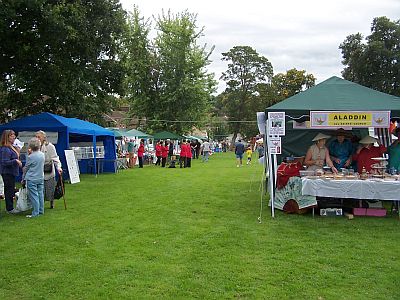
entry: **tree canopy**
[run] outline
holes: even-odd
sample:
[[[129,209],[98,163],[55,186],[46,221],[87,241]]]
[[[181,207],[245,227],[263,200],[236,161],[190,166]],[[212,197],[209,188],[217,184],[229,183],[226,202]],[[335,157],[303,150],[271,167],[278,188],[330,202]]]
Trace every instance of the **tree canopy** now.
[[[341,49],[343,58],[342,62],[345,67],[342,74],[345,79],[355,82],[385,93],[400,96],[400,91],[399,87],[400,81],[400,64],[399,60],[400,54],[400,20],[392,21],[386,17],[378,17],[373,19],[371,30],[371,34],[367,36],[365,42],[363,35],[359,33],[349,35],[339,47]]]
[[[45,111],[93,120],[100,120],[103,114],[112,107],[113,94],[122,93],[122,85],[123,69],[117,57],[119,50],[119,41],[124,29],[125,14],[118,0],[74,1],[24,0],[2,0],[0,5],[0,80],[4,93],[0,99],[3,110],[0,117],[4,120],[11,111],[15,117]]]
[[[140,16],[139,11],[135,9],[128,26],[130,26],[128,39],[135,42],[127,43],[126,54],[127,59],[126,63],[129,81],[128,94],[131,101],[132,109],[137,116],[149,119],[146,124],[147,128],[155,130],[170,130],[181,134],[190,131],[205,115],[209,107],[211,96],[216,84],[212,74],[207,73],[206,67],[210,62],[208,58],[212,50],[207,51],[205,46],[198,46],[198,38],[203,35],[203,30],[197,28],[196,16],[186,11],[178,14],[164,13],[155,19],[157,35],[153,41],[149,41],[148,34],[151,28],[149,23],[144,21]]]

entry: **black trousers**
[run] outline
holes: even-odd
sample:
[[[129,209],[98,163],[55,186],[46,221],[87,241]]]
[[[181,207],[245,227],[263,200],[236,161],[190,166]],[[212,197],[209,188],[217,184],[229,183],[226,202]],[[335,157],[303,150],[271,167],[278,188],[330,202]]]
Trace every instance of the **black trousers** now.
[[[179,160],[180,164],[180,168],[185,167],[186,169],[186,157],[180,157],[180,162]]]
[[[162,167],[165,167],[166,165],[167,158],[165,157],[163,157],[162,160]]]
[[[162,159],[161,156],[157,156],[157,160],[155,164],[156,165],[160,165]]]
[[[138,157],[139,161],[139,168],[143,168],[143,157]]]
[[[188,157],[186,159],[186,167],[190,168],[191,166],[191,162],[192,158]]]
[[[6,206],[6,210],[9,211],[13,210],[13,201],[15,194],[15,181],[16,177],[14,175],[10,174],[2,174],[2,176],[4,184],[4,190]]]

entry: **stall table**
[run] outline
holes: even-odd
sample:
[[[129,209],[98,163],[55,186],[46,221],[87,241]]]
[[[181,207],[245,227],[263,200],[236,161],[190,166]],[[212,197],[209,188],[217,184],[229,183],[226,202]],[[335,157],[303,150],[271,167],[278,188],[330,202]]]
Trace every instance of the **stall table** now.
[[[347,179],[343,180],[326,179],[318,178],[312,178],[302,177],[302,194],[323,197],[344,198],[379,200],[400,201],[400,181],[394,180],[387,181],[382,179],[354,180]],[[399,215],[400,217],[400,210]]]

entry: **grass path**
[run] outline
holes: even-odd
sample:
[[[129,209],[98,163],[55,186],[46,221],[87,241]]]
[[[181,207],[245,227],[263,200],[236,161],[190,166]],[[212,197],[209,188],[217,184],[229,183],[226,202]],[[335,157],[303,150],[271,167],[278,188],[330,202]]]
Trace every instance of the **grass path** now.
[[[58,202],[54,210],[47,209],[44,217],[29,220],[22,216],[11,216],[1,213],[0,262],[0,299],[188,299],[192,298],[209,299],[400,299],[400,221],[394,216],[383,218],[357,218],[353,220],[292,215],[277,214],[276,219],[271,219],[268,209],[264,207],[262,224],[258,223],[260,200],[259,183],[263,169],[257,164],[237,168],[232,153],[214,154],[206,164],[194,160],[192,169],[163,169],[152,166],[97,176],[81,176],[82,183],[67,186],[68,211],[64,211],[62,203]]]

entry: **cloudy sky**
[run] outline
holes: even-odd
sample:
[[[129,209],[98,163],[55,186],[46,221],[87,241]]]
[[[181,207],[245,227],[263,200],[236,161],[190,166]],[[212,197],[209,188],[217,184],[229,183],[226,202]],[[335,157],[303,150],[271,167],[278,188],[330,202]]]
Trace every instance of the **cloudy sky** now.
[[[294,68],[311,73],[316,77],[318,83],[334,75],[341,77],[342,66],[341,61],[341,53],[338,47],[348,35],[359,32],[365,36],[369,35],[371,23],[374,17],[386,16],[392,20],[400,20],[400,0],[337,0],[333,1],[315,0],[276,0],[272,1],[264,0],[243,1],[233,0],[200,0],[196,1],[184,0],[120,0],[125,10],[131,11],[134,5],[138,6],[142,16],[150,19],[161,14],[162,10],[177,13],[187,10],[192,13],[197,14],[197,25],[204,28],[204,37],[199,41],[203,44],[207,44],[208,49],[215,45],[215,49],[211,57],[212,62],[208,69],[214,73],[217,81],[226,67],[226,63],[221,61],[221,52],[226,52],[234,46],[243,45],[252,47],[261,55],[266,57],[272,63],[275,74]],[[220,93],[225,87],[222,82],[218,85]]]

